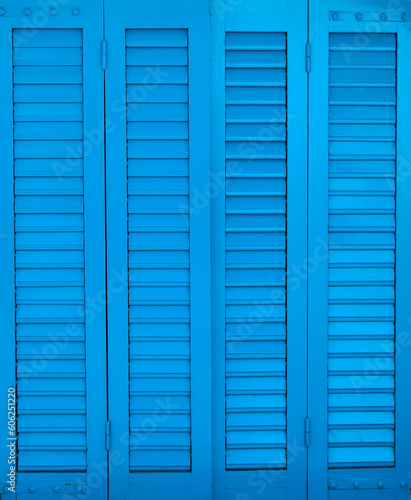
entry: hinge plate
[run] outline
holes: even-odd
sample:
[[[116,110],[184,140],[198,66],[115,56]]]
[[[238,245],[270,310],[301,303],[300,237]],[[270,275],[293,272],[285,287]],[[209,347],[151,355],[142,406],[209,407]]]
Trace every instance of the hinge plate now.
[[[308,416],[305,420],[305,446],[308,448],[310,446],[311,438],[311,426],[310,419]]]
[[[103,71],[106,70],[107,66],[107,44],[106,40],[102,40],[101,45],[101,66]]]
[[[111,444],[111,423],[110,421],[106,421],[105,428],[105,448],[108,452],[110,450]]]
[[[306,70],[308,74],[311,70],[311,45],[308,41],[308,43],[306,43]]]

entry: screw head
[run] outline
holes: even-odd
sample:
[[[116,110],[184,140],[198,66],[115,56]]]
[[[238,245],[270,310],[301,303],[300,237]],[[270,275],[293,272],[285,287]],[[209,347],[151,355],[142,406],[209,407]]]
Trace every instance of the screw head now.
[[[400,485],[402,488],[406,488],[408,484],[407,483],[406,481],[402,481],[400,484]]]
[[[329,485],[331,489],[336,489],[337,487],[337,483],[334,481],[330,481]]]
[[[55,485],[52,489],[53,492],[55,493],[59,493],[60,491],[60,487],[56,486]]]
[[[360,485],[361,484],[357,481],[355,481],[353,482],[353,486],[355,489],[359,489]]]
[[[333,12],[331,15],[331,16],[333,20],[337,20],[339,19],[339,15],[338,12]]]
[[[35,494],[36,488],[33,486],[32,486],[28,488],[28,491],[33,494],[34,492]]]
[[[30,16],[31,12],[31,9],[27,8],[24,10],[24,14],[27,16]]]
[[[385,486],[384,485],[383,481],[379,481],[377,484],[377,487],[381,489]]]
[[[0,8],[0,16],[3,16],[5,13],[5,9],[1,7]]]
[[[385,13],[381,13],[380,16],[379,16],[382,21],[386,21],[387,19],[387,14]]]
[[[355,18],[357,19],[355,20],[361,21],[363,18],[363,14],[361,13],[356,13]]]
[[[51,16],[55,16],[57,14],[57,10],[55,8],[51,8],[49,11],[49,13]]]
[[[79,9],[75,8],[72,10],[72,15],[75,16],[79,15],[80,11]]]

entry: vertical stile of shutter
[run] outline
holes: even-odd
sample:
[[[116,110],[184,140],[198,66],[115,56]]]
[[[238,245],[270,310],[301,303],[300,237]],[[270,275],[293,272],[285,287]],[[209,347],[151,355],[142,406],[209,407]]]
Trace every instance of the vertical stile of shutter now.
[[[329,367],[329,467],[373,467],[394,465],[394,333],[395,284],[394,277],[395,249],[396,80],[396,36],[392,34],[380,34],[366,37],[369,43],[358,46],[356,34],[330,34],[329,105]]]
[[[188,86],[188,35],[185,29],[129,29],[126,34],[127,94],[128,196],[130,367],[130,470],[167,471],[189,470],[191,461],[190,440],[190,329],[189,274],[190,268],[189,245]]]
[[[18,397],[19,471],[80,471],[86,468],[84,289],[83,156],[82,31],[77,29],[39,29],[34,37],[27,38],[24,46],[13,45],[14,145],[15,203],[16,325]],[[18,40],[21,30],[14,30],[14,35]]]
[[[226,32],[226,415],[227,469],[255,469],[267,467],[285,467],[286,429],[286,317],[285,282],[286,256],[286,35],[282,33],[256,32]]]

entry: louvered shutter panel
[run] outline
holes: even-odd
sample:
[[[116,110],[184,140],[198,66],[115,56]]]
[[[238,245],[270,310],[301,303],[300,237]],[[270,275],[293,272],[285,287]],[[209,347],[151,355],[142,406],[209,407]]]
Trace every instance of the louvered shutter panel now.
[[[331,1],[325,10],[322,1],[314,0],[310,5],[310,37],[313,59],[309,83],[309,255],[317,256],[317,269],[308,277],[308,334],[309,338],[308,359],[309,402],[308,413],[312,422],[312,439],[308,454],[309,496],[325,498],[368,497],[406,498],[409,485],[409,460],[410,436],[408,428],[411,412],[407,385],[409,366],[409,294],[411,280],[409,258],[410,176],[404,172],[404,158],[409,158],[411,139],[409,90],[411,79],[408,57],[411,40],[406,12],[388,8],[385,2],[353,3],[349,0]]]
[[[126,34],[127,87],[128,238],[129,284],[130,367],[130,470],[176,471],[190,469],[190,269],[189,224],[188,68],[187,29],[129,30]],[[158,422],[156,432],[142,442],[139,436],[146,422],[156,411],[165,412],[165,417]],[[152,88],[144,85],[149,76],[157,78]]]
[[[127,9],[119,9],[111,2],[105,11],[107,31],[109,68],[106,73],[106,108],[112,131],[107,136],[107,249],[108,269],[127,269],[127,290],[116,295],[108,305],[108,325],[109,417],[112,423],[112,448],[128,458],[113,473],[110,479],[110,496],[118,497],[164,498],[169,495],[204,500],[209,497],[211,489],[210,435],[211,431],[210,237],[209,202],[203,203],[203,189],[209,182],[208,21],[207,1],[196,2],[160,0],[157,4],[127,3]]]
[[[77,29],[57,30],[52,29],[41,31],[22,47],[15,43],[13,53],[15,204],[16,320],[18,399],[19,471],[86,470],[85,336],[84,300],[84,239],[82,149],[83,123],[82,31]],[[78,161],[70,173],[60,173],[59,161],[64,160],[70,150],[78,147]],[[14,41],[24,35],[17,28],[14,32]]]
[[[3,389],[17,386],[17,498],[35,493],[42,498],[53,493],[67,494],[88,493],[87,473],[105,460],[104,439],[104,423],[106,419],[106,377],[104,223],[104,136],[100,123],[104,110],[102,73],[98,63],[99,43],[92,44],[101,37],[102,11],[94,0],[74,15],[70,4],[47,13],[41,5],[31,9],[17,1],[2,6],[1,30],[2,76],[0,85],[2,97],[1,148],[3,152],[1,174],[2,234],[6,235],[1,247],[2,283],[1,315],[7,338],[5,343],[1,382]],[[103,500],[106,495],[102,482],[93,485],[93,493]],[[2,463],[8,468],[7,458],[2,453]],[[30,23],[36,23],[36,28],[27,28]],[[7,434],[9,444],[13,436]]]
[[[248,469],[266,467],[284,467],[286,458],[286,363],[285,284],[286,252],[286,35],[281,33],[226,32],[226,237],[226,413],[227,469]]]
[[[329,366],[329,467],[389,467],[394,465],[394,423],[395,419],[394,384],[395,279],[394,274],[396,233],[395,228],[396,122],[396,34],[379,34],[369,39],[365,46],[359,47],[355,34],[330,34],[329,51],[329,201]]]
[[[217,498],[303,498],[305,490],[306,456],[304,445],[304,420],[306,416],[306,312],[307,292],[304,271],[298,275],[295,270],[305,265],[307,236],[306,211],[299,208],[306,203],[307,181],[306,168],[307,122],[306,107],[307,75],[304,63],[306,32],[306,13],[295,2],[262,0],[257,4],[252,0],[245,0],[231,9],[214,3],[211,10],[212,69],[211,74],[211,163],[212,179],[224,179],[222,187],[212,194],[212,239],[213,429],[213,492]]]

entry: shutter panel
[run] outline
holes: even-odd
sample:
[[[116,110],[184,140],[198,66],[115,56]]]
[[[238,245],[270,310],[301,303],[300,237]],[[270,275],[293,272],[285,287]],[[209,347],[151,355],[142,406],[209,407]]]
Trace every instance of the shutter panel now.
[[[181,498],[205,500],[211,496],[211,353],[210,284],[210,207],[202,192],[210,181],[209,162],[209,114],[208,41],[209,15],[207,1],[198,2],[158,0],[157,4],[129,2],[121,8],[109,1],[105,10],[108,59],[105,100],[108,120],[112,126],[107,138],[107,269],[125,269],[128,274],[127,290],[116,295],[108,305],[108,351],[109,417],[112,423],[112,451],[108,456],[115,459],[117,451],[127,459],[113,469],[109,484],[110,496],[126,498],[165,498],[171,494]]]
[[[215,2],[211,7],[211,78],[211,179],[225,179],[224,188],[212,195],[212,298],[213,366],[213,492],[217,498],[304,498],[306,490],[307,453],[304,444],[304,422],[306,417],[307,393],[306,363],[307,295],[306,259],[307,255],[307,212],[303,208],[307,201],[307,74],[304,60],[307,35],[307,8],[294,1],[244,0],[233,8]]]
[[[15,29],[14,40],[25,39],[24,48],[15,42],[13,54],[15,216],[16,322],[18,399],[19,471],[80,471],[86,469],[86,433],[85,364],[83,171],[82,139],[83,135],[82,32],[78,29],[55,29],[41,30],[32,38],[24,37],[24,30]],[[77,157],[72,167],[62,171],[61,164],[74,149]]]
[[[187,31],[183,29],[131,29],[126,31],[127,97],[128,229],[130,356],[130,470],[173,471],[190,470],[190,282],[188,132],[188,66]],[[151,434],[142,438],[141,434],[157,411],[162,415]]]
[[[0,175],[2,188],[0,234],[5,237],[0,247],[2,284],[0,305],[4,329],[2,391],[17,387],[17,483],[15,494],[19,499],[34,494],[43,499],[53,494],[69,495],[93,493],[103,500],[107,497],[105,481],[91,483],[92,472],[107,459],[104,443],[104,424],[106,420],[106,298],[105,256],[104,163],[104,80],[100,65],[99,53],[103,27],[102,6],[99,0],[91,0],[76,10],[72,4],[63,6],[29,5],[17,0],[2,5],[0,28],[2,44],[2,74],[0,85],[3,100],[0,140],[3,155]],[[14,493],[10,484],[5,484],[10,465],[7,447],[2,451],[2,493]],[[2,441],[13,442],[6,427],[0,432]]]
[[[360,47],[356,40],[357,34],[330,34],[329,65],[329,332],[329,467],[388,467],[394,465],[394,423],[395,419],[394,388],[395,365],[394,361],[395,251],[396,99],[396,34],[379,34],[367,38],[368,42]]]
[[[286,453],[286,326],[285,322],[286,214],[286,35],[282,33],[256,32],[227,32],[226,37],[226,304],[226,469],[252,469],[269,467],[285,467]]]

